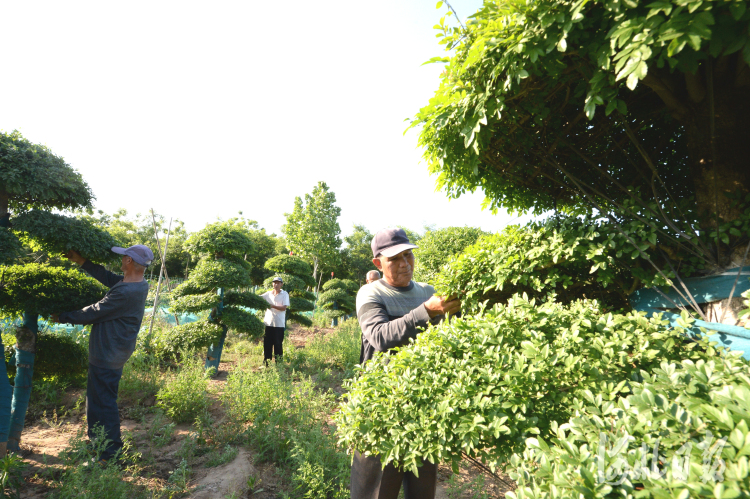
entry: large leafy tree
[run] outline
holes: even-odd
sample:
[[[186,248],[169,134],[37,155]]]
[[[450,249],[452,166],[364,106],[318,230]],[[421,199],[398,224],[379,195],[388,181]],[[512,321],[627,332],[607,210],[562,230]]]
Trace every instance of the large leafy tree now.
[[[438,91],[413,122],[423,126],[420,137],[431,171],[438,176],[438,184],[452,196],[479,188],[485,191],[489,207],[539,213],[554,209],[576,213],[593,211],[609,216],[612,224],[622,230],[627,219],[652,226],[658,233],[658,240],[650,244],[672,258],[683,254],[699,267],[716,269],[738,262],[749,237],[733,224],[742,222],[750,189],[748,125],[750,118],[750,45],[748,35],[750,16],[746,0],[668,0],[657,2],[633,0],[499,0],[486,2],[463,28],[449,28],[442,19],[438,28],[453,56],[434,60],[447,62]]]
[[[106,291],[99,283],[77,271],[54,265],[56,261],[47,257],[74,249],[90,260],[103,263],[116,257],[109,249],[118,243],[114,238],[88,221],[51,213],[50,209],[73,209],[90,207],[93,195],[79,173],[44,146],[31,143],[18,132],[0,133],[0,250],[0,314],[14,318],[23,316],[23,325],[17,328],[15,335],[17,342],[15,349],[16,372],[8,446],[12,450],[18,450],[31,390],[35,355],[37,350],[38,318],[58,312],[79,308],[99,300]],[[17,265],[19,252],[23,245],[37,252],[35,262]],[[5,377],[4,362],[0,374]]]
[[[313,277],[318,283],[321,270],[332,268],[337,262],[341,240],[339,236],[341,231],[338,221],[341,209],[335,205],[336,199],[335,194],[330,191],[326,183],[320,181],[310,194],[305,195],[304,203],[301,197],[296,197],[293,212],[285,214],[287,222],[282,228],[288,247],[294,254],[309,262],[313,269]]]
[[[441,229],[428,231],[419,241],[419,247],[414,250],[415,259],[414,280],[423,282],[434,283],[440,269],[455,255],[462,253],[464,249],[474,244],[484,233],[480,228],[466,227],[448,227]]]
[[[344,237],[344,241],[346,245],[341,251],[342,272],[337,272],[336,276],[349,278],[362,284],[365,280],[366,273],[371,270],[375,270],[375,266],[372,262],[372,256],[371,243],[373,235],[367,228],[362,225],[355,224],[353,232],[349,235]]]

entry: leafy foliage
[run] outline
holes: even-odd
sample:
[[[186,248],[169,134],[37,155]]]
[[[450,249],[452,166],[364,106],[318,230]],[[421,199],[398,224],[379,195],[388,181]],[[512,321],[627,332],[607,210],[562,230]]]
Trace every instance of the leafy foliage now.
[[[268,303],[261,297],[259,295],[248,292],[242,292],[230,290],[231,291],[226,292],[224,298],[224,306],[239,306],[257,310],[264,310],[268,308]]]
[[[234,255],[243,256],[254,251],[254,243],[246,232],[240,229],[231,221],[226,221],[208,225],[203,229],[193,234],[186,242],[186,246],[190,252],[201,254],[215,254],[220,258],[229,255]]]
[[[205,321],[199,321],[184,324],[171,328],[161,328],[155,329],[149,341],[149,346],[155,354],[162,358],[173,358],[179,356],[181,352],[187,349],[203,348],[218,342],[224,330],[221,325]]]
[[[341,270],[336,270],[336,275],[348,278],[362,284],[364,283],[367,272],[376,268],[372,262],[372,256],[371,243],[373,236],[365,226],[356,224],[355,223],[353,233],[343,238],[347,246],[341,250]]]
[[[315,281],[312,277],[313,270],[307,262],[298,257],[287,255],[277,255],[267,260],[265,266],[268,269],[281,274],[293,275],[305,281],[306,286],[315,286]]]
[[[17,131],[9,133],[0,132],[0,200],[7,196],[8,207],[18,212],[33,208],[46,209],[69,209],[90,206],[93,199],[93,195],[79,173],[72,168],[61,158],[53,154],[47,147],[29,142]],[[5,212],[3,202],[0,201],[0,213]]]
[[[107,289],[97,281],[78,270],[67,270],[63,268],[37,264],[0,267],[0,309],[4,315],[14,317],[20,316],[27,311],[32,310],[43,316],[47,316],[67,310],[75,310],[99,301],[106,293]]]
[[[72,250],[78,251],[84,258],[99,263],[113,262],[121,257],[110,250],[114,246],[119,246],[120,242],[116,240],[107,232],[95,226],[87,220],[69,217],[39,210],[32,210],[18,215],[13,218],[13,229],[21,234],[26,243],[36,250],[42,250],[52,254],[60,254]]]
[[[221,287],[230,288],[246,287],[251,285],[249,274],[243,266],[237,263],[224,259],[219,260],[207,259],[202,259],[197,265],[187,282],[204,292],[213,289]]]
[[[320,294],[318,301],[319,305],[324,309],[329,317],[340,317],[345,315],[354,313],[355,309],[355,298],[359,287],[357,283],[351,280],[331,279],[323,285],[324,292]]]
[[[549,438],[528,438],[523,454],[514,456],[510,463],[515,470],[511,475],[519,484],[518,490],[505,494],[514,499],[610,496],[654,498],[669,497],[747,497],[750,484],[747,453],[750,440],[750,382],[747,363],[734,352],[708,360],[684,361],[679,364],[664,362],[652,372],[642,372],[643,381],[631,383],[632,394],[625,398],[610,400],[601,393],[583,392],[583,398],[572,401],[574,417],[564,424],[552,426]]]
[[[295,204],[292,213],[285,214],[288,223],[281,227],[287,241],[287,246],[298,256],[311,263],[313,268],[313,281],[317,281],[318,274],[322,269],[334,267],[339,255],[338,250],[341,245],[339,224],[338,219],[341,209],[335,205],[336,199],[335,194],[330,191],[326,183],[321,181],[317,185],[311,194],[306,194],[304,204],[301,197],[295,197]]]
[[[313,320],[307,317],[288,308],[287,313],[287,317],[289,321],[295,322],[303,326],[307,327],[311,327],[313,324]]]
[[[263,283],[264,287],[268,289],[272,288],[272,282],[275,277],[281,277],[283,281],[283,288],[289,293],[297,293],[304,290],[307,286],[305,280],[293,275],[282,273],[276,273],[275,275],[268,278]]]
[[[171,302],[170,307],[174,312],[181,313],[195,313],[215,308],[220,302],[220,296],[215,292],[210,292],[200,295],[184,295]]]
[[[252,338],[260,338],[264,335],[265,329],[263,323],[252,313],[239,308],[230,307],[223,310],[221,317],[221,322],[236,332],[246,334]]]
[[[341,440],[351,447],[381,456],[383,462],[394,461],[413,471],[423,460],[459,462],[462,452],[495,466],[523,448],[526,439],[534,434],[546,439],[553,430],[553,422],[565,421],[573,415],[575,401],[582,399],[587,391],[595,392],[608,400],[614,400],[622,393],[627,393],[629,381],[638,379],[642,370],[648,372],[664,361],[711,357],[715,352],[704,339],[699,343],[687,343],[680,330],[665,329],[658,318],[648,319],[636,313],[625,315],[601,314],[597,302],[576,302],[566,306],[555,303],[546,303],[538,306],[524,298],[514,297],[506,306],[498,305],[483,316],[451,320],[421,333],[413,344],[401,349],[394,355],[378,355],[361,369],[361,376],[351,383],[348,398],[336,416]]]
[[[295,311],[302,312],[311,311],[315,309],[315,304],[307,299],[306,298],[294,296],[295,297],[290,297],[290,309]]]
[[[418,112],[416,123],[425,125],[419,138],[432,172],[439,175],[438,183],[453,196],[480,187],[488,194],[488,204],[539,213],[562,206],[579,207],[588,201],[579,195],[574,183],[601,179],[589,193],[601,199],[622,198],[624,193],[616,185],[641,185],[651,192],[647,163],[635,167],[632,158],[641,158],[636,143],[641,143],[650,158],[651,169],[658,168],[678,199],[690,192],[686,147],[689,138],[701,141],[692,131],[679,128],[700,123],[707,129],[708,123],[695,112],[708,105],[706,72],[713,71],[715,85],[747,85],[746,64],[750,59],[746,34],[750,18],[743,2],[701,0],[688,3],[681,0],[654,2],[608,0],[590,1],[537,1],[487,2],[467,23],[467,31],[448,28],[443,19],[437,27],[448,50],[455,50],[453,57],[434,59],[448,63],[441,77],[441,86],[428,105]],[[706,67],[707,58],[724,58],[733,68]],[[726,97],[743,110],[748,98],[728,91]],[[597,165],[606,165],[606,176]],[[631,142],[626,127],[633,130]]]
[[[628,295],[641,285],[665,284],[665,280],[641,260],[639,250],[633,250],[625,236],[612,231],[607,224],[587,219],[556,217],[544,222],[531,224],[526,227],[511,226],[498,234],[484,237],[451,262],[437,277],[436,291],[446,296],[455,295],[461,296],[464,313],[476,312],[485,301],[488,307],[507,301],[514,293],[526,293],[531,297],[543,300],[554,294],[558,302],[567,303],[581,298],[598,299],[605,307],[617,309],[628,307]],[[633,231],[627,236],[645,242],[642,247],[647,250],[651,247],[650,238],[654,235],[634,224]],[[667,272],[664,277],[675,275]]]
[[[16,235],[4,228],[0,228],[0,265],[13,263],[13,261],[21,255],[23,251],[23,245]]]
[[[84,336],[77,336],[65,333],[47,332],[41,332],[37,335],[35,344],[36,352],[34,363],[34,379],[39,380],[45,377],[63,374],[75,376],[86,374],[88,367],[88,344]],[[15,350],[14,345],[16,340],[13,334],[3,334],[3,344],[5,348],[5,360],[9,361]]]
[[[467,247],[473,245],[479,237],[486,234],[481,229],[469,227],[448,227],[443,229],[428,231],[419,241],[419,247],[413,251],[415,256],[414,281],[433,283],[440,269],[449,261],[452,256],[459,254]]]
[[[185,356],[185,361],[181,369],[159,391],[157,395],[158,404],[175,423],[192,422],[209,408],[209,401],[207,393],[208,387],[208,376],[211,371],[207,372],[199,360]]]

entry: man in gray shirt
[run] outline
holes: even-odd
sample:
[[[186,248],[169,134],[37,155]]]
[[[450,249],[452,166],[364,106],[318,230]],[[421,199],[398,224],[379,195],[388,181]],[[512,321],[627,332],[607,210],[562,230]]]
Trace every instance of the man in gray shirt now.
[[[383,273],[383,278],[361,288],[356,299],[357,316],[362,330],[361,365],[371,359],[377,351],[386,352],[394,348],[408,344],[410,339],[416,338],[420,328],[424,328],[430,323],[437,323],[447,314],[459,312],[460,303],[457,299],[434,296],[434,288],[427,284],[412,281],[414,262],[413,248],[418,247],[410,243],[404,229],[385,229],[378,232],[372,240],[373,262]],[[403,483],[405,499],[430,499],[436,497],[437,463],[425,462],[419,470],[419,477],[410,472],[397,469],[392,463],[382,468],[379,456],[365,456],[355,451],[353,459],[351,478],[351,499],[396,499]]]
[[[86,401],[86,410],[89,438],[93,440],[95,426],[102,426],[111,442],[100,457],[104,460],[112,459],[122,447],[119,412],[117,402],[119,383],[124,365],[135,349],[137,336],[142,322],[149,285],[144,278],[144,272],[153,259],[153,252],[145,245],[137,245],[127,248],[113,247],[111,251],[123,255],[121,265],[124,275],[118,275],[108,271],[103,267],[88,261],[75,251],[68,252],[65,257],[78,264],[89,274],[110,289],[102,300],[77,311],[61,313],[52,319],[62,323],[77,324],[93,324],[89,341],[89,362]]]

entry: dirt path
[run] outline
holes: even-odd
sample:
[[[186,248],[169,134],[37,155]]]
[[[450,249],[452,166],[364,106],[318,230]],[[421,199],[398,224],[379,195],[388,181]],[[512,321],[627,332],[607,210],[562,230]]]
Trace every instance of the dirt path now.
[[[63,466],[60,454],[85,427],[83,407],[74,408],[75,401],[79,400],[84,390],[78,389],[66,392],[64,407],[60,409],[61,415],[55,413],[32,422],[23,432],[22,449],[24,459],[28,466],[24,474],[26,486],[21,494],[21,498],[38,499],[46,497],[50,491],[50,483],[62,474]],[[289,492],[281,472],[272,464],[258,464],[254,461],[253,450],[241,446],[233,460],[219,466],[206,467],[206,456],[196,458],[191,464],[190,492],[182,496],[198,499],[251,497],[257,499],[276,499]],[[185,440],[196,428],[189,423],[176,425],[170,442],[160,447],[153,446],[152,438],[156,415],[148,409],[155,404],[155,397],[142,400],[140,407],[121,407],[121,426],[124,434],[131,438],[136,451],[141,453],[146,478],[139,478],[138,482],[162,488],[182,459],[178,454]],[[477,490],[476,484],[469,488],[481,473],[469,466],[463,468],[460,475],[454,477],[450,467],[441,465],[439,470],[437,499],[449,499],[491,497],[503,497],[503,489],[490,479]],[[227,355],[227,362],[222,362],[217,376],[210,381],[211,413],[215,428],[221,427],[225,413],[219,399],[229,375],[234,368],[236,360]],[[331,333],[330,329],[292,327],[289,331],[289,341],[296,348],[303,348],[313,338]]]

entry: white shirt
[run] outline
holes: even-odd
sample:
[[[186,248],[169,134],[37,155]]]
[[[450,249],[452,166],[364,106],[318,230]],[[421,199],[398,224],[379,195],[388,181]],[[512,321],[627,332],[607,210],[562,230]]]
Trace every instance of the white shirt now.
[[[285,311],[280,311],[272,308],[266,310],[264,321],[265,325],[273,327],[285,327]],[[272,290],[261,295],[269,304],[279,306],[285,306],[289,307],[290,303],[289,296],[286,291],[282,290],[275,296]]]

